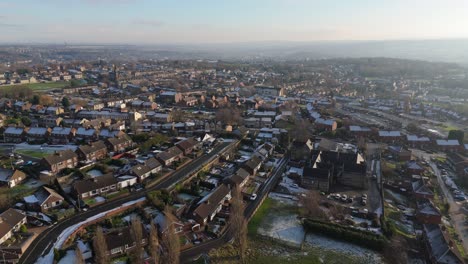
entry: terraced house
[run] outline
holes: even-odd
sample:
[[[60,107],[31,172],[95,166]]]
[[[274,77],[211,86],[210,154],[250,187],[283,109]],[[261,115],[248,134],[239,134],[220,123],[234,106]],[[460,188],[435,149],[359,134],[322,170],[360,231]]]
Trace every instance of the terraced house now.
[[[75,168],[78,164],[78,155],[74,152],[70,150],[63,150],[65,151],[60,151],[45,157],[41,160],[42,165],[51,172],[53,173],[57,173],[66,168]]]
[[[88,144],[80,146],[76,151],[77,154],[80,160],[89,161],[94,161],[102,159],[106,157],[107,157],[107,148],[103,141],[99,141]]]

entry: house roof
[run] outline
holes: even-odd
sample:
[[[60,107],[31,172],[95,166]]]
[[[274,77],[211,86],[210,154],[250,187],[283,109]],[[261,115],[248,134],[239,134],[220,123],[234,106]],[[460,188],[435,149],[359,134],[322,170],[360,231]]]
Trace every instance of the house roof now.
[[[178,147],[174,146],[165,151],[161,152],[157,154],[157,158],[158,158],[164,161],[171,159],[177,156],[182,154],[182,152]]]
[[[332,119],[328,119],[316,118],[315,123],[319,124],[326,125],[330,126],[334,124],[336,121]]]
[[[0,238],[2,238],[9,232],[19,223],[27,216],[14,209],[10,208],[0,214]]]
[[[102,188],[110,186],[117,183],[119,181],[111,174],[107,174],[102,176],[101,176],[90,179],[78,181],[74,183],[74,188],[78,194],[84,193]]]
[[[199,216],[200,218],[204,219],[206,218],[214,212],[219,205],[230,192],[230,190],[228,186],[223,184],[219,186],[213,191],[213,192],[209,194],[209,196],[204,199],[201,200],[199,206],[194,210],[194,214]]]
[[[144,175],[148,173],[152,170],[151,168],[145,165],[141,165],[139,164],[137,165],[136,165],[131,169],[133,173],[134,174],[138,177],[142,177]]]
[[[20,135],[24,132],[24,128],[18,127],[7,127],[5,131],[3,132],[6,134],[13,134]]]
[[[89,129],[85,129],[87,128],[80,127],[79,129],[78,127],[76,134],[78,135],[89,136],[93,136],[96,132],[96,130],[91,128]]]
[[[438,139],[440,140],[436,140],[436,144],[440,146],[458,146],[460,145],[458,140],[444,140]]]
[[[77,157],[76,153],[70,150],[62,150],[64,151],[59,151],[55,153],[44,157],[43,160],[44,160],[50,165],[56,164],[64,161],[72,159],[77,158]]]
[[[191,138],[193,137],[186,139],[176,143],[176,146],[183,150],[186,150],[192,148],[198,144],[200,143],[194,139],[195,138]]]
[[[77,151],[79,151],[86,155],[89,154],[102,150],[107,150],[107,148],[104,143],[103,141],[96,141],[98,142],[94,142],[88,145],[81,145],[78,149]]]
[[[151,170],[157,168],[157,167],[161,167],[162,165],[158,160],[153,157],[145,161],[145,165],[149,167]]]
[[[32,127],[32,129],[31,127],[27,133],[29,135],[45,135],[48,131],[48,129],[43,127]]]
[[[321,168],[305,167],[304,168],[303,173],[303,177],[308,178],[314,178],[318,179],[327,180],[329,179],[329,175],[330,173],[328,169]]]
[[[39,204],[41,205],[48,201],[49,199],[49,202],[55,201],[59,201],[64,200],[64,198],[54,190],[48,187],[44,186],[42,186],[40,190],[37,191],[34,195],[36,198]]]
[[[125,247],[125,245],[133,245],[135,241],[134,240],[133,236],[131,233],[131,227],[125,227],[120,229],[112,231],[106,234],[105,235],[106,244],[109,251],[116,248]],[[145,232],[145,228],[143,226],[142,228],[143,232],[142,233],[142,238],[145,239],[147,238],[147,232]]]
[[[401,135],[400,131],[379,131],[379,136],[382,137],[400,137]]]
[[[257,156],[252,156],[251,159],[250,159],[245,163],[243,167],[249,169],[253,170],[257,168],[262,162],[262,160]]]
[[[408,141],[417,142],[428,142],[431,140],[427,137],[419,137],[416,135],[407,135],[407,139]]]
[[[430,246],[431,255],[439,262],[437,263],[456,264],[463,263],[457,253],[454,252],[452,248],[449,244],[449,239],[440,228],[439,225],[431,224],[426,224],[422,226],[427,237],[426,239]]]
[[[52,130],[51,134],[54,135],[69,135],[71,132],[71,128],[65,127],[54,127]]]
[[[8,182],[16,179],[25,178],[26,176],[27,175],[23,172],[18,170],[4,169],[0,168],[0,181],[3,182]]]
[[[124,143],[130,141],[130,140],[124,137],[115,138],[113,137],[111,138],[106,139],[108,143],[112,145],[112,146],[116,146]]]
[[[353,132],[370,132],[371,130],[371,129],[366,127],[356,126],[353,125],[349,127],[349,130]]]

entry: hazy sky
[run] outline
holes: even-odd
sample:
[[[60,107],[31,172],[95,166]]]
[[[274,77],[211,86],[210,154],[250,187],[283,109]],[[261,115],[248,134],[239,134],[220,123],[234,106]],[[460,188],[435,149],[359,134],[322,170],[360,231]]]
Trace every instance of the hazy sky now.
[[[354,40],[422,39],[433,38],[468,38],[468,0],[462,0],[0,0],[0,42],[50,42],[125,43],[181,43],[279,41]]]

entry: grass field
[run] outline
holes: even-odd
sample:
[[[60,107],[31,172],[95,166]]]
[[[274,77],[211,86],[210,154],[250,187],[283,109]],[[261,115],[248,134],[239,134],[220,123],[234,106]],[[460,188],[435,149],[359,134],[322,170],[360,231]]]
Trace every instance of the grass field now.
[[[275,201],[270,198],[266,198],[260,207],[255,214],[251,219],[248,224],[248,233],[251,235],[255,235],[259,226],[266,215],[272,206]]]
[[[21,150],[15,150],[16,153],[22,155],[34,158],[42,159],[44,157],[52,153],[50,152],[43,151],[29,150],[23,150],[19,149]]]
[[[66,81],[62,81],[60,82],[40,83],[24,84],[12,85],[8,85],[0,86],[0,89],[10,89],[21,86],[30,88],[31,89],[35,91],[44,91],[54,89],[69,87],[70,86],[70,82]]]

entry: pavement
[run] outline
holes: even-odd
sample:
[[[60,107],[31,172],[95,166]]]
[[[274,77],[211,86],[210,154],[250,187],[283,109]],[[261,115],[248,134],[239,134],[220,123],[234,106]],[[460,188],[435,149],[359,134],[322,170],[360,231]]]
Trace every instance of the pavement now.
[[[148,192],[160,189],[169,189],[177,183],[188,177],[193,173],[203,167],[207,163],[218,157],[220,153],[224,152],[229,147],[236,142],[223,142],[216,147],[213,151],[200,157],[184,167],[180,169],[167,179],[156,185],[150,188],[140,192],[133,193],[127,196],[121,198],[106,202],[101,205],[91,208],[87,211],[79,213],[52,226],[43,232],[32,242],[30,247],[25,252],[20,259],[19,263],[34,263],[42,255],[50,250],[59,235],[68,227],[79,223],[95,215],[112,209],[120,206],[123,204],[146,196]]]
[[[450,206],[449,210],[450,220],[451,223],[458,235],[462,243],[465,252],[468,252],[468,227],[465,223],[465,214],[462,205],[466,202],[461,202],[454,200],[451,191],[447,187],[444,181],[443,181],[441,173],[437,166],[431,159],[431,157],[436,157],[442,155],[438,153],[434,154],[430,154],[426,152],[419,150],[411,149],[414,155],[421,158],[427,160],[429,165],[432,169],[437,178],[437,181],[440,187]]]
[[[461,240],[465,252],[468,252],[468,228],[465,224],[465,214],[462,208],[463,202],[459,202],[454,200],[452,194],[444,182],[442,178],[441,174],[439,170],[434,162],[430,161],[429,164],[437,177],[437,180],[450,206],[449,210],[450,220],[451,223],[455,229]]]

